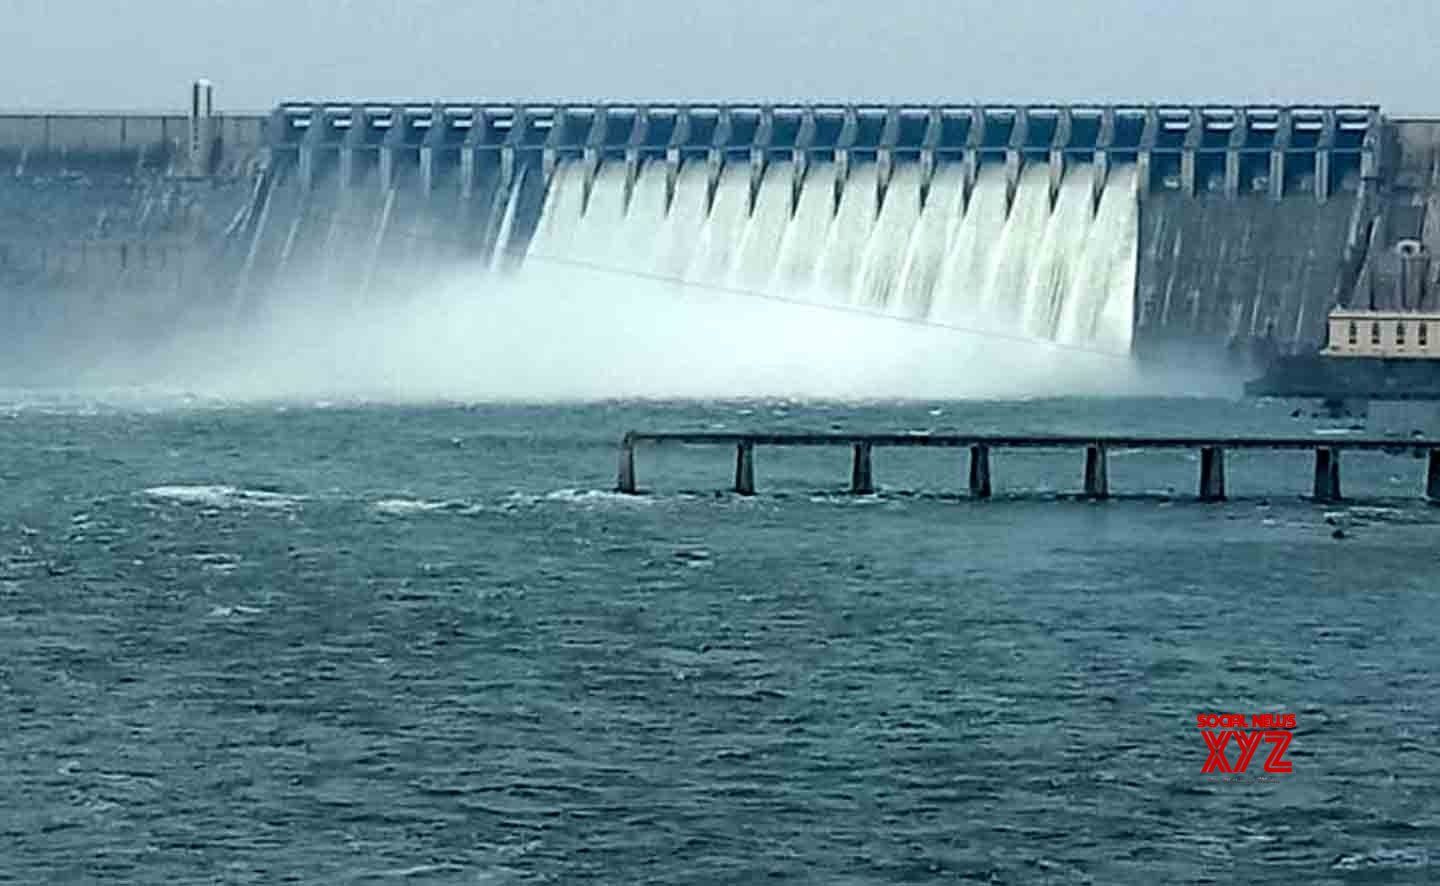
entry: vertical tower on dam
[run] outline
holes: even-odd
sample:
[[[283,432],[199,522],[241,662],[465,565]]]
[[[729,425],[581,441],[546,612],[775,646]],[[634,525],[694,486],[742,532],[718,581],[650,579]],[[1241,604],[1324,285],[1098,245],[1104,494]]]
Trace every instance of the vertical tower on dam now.
[[[1256,343],[1287,351],[1319,347],[1329,307],[1349,302],[1386,272],[1390,241],[1424,234],[1434,175],[1417,169],[1434,133],[1384,119],[1376,107],[1103,105],[585,104],[285,102],[263,115],[221,115],[207,83],[193,89],[188,114],[166,116],[0,115],[0,269],[11,319],[65,324],[93,304],[160,304],[166,316],[205,310],[226,321],[321,284],[362,301],[409,289],[459,263],[504,271],[552,266],[590,275],[635,274],[852,307],[1163,359],[1248,353]],[[180,255],[167,273],[133,271],[133,255]]]

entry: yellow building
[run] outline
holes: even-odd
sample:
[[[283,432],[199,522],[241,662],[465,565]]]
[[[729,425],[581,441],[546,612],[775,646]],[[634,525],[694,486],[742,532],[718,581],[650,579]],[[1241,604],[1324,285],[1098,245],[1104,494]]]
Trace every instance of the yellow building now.
[[[1328,343],[1322,353],[1329,357],[1360,357],[1394,359],[1440,359],[1440,312],[1362,310],[1338,308],[1329,313]]]

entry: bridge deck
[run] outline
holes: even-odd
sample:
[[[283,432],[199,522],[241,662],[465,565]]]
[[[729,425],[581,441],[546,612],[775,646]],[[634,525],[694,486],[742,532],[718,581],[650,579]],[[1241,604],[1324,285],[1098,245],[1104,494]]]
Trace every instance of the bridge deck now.
[[[852,446],[854,453],[850,490],[858,495],[875,492],[871,453],[877,447],[916,448],[970,448],[969,488],[975,498],[990,498],[992,491],[990,449],[1083,448],[1085,454],[1083,482],[1086,497],[1104,498],[1109,496],[1107,451],[1113,449],[1200,449],[1199,499],[1218,502],[1226,498],[1224,458],[1226,450],[1310,450],[1315,453],[1314,498],[1322,503],[1341,500],[1340,451],[1348,450],[1429,452],[1424,488],[1427,499],[1440,504],[1440,439],[1351,437],[1295,437],[987,434],[732,432],[631,432],[621,440],[618,491],[634,495],[638,490],[634,453],[639,444],[667,445],[733,445],[736,449],[734,490],[741,495],[755,494],[754,449],[758,446]]]
[[[630,432],[624,439],[632,444],[733,445],[744,443],[769,446],[832,446],[868,444],[874,447],[922,447],[955,448],[978,446],[997,448],[1068,448],[1092,446],[1120,449],[1194,449],[1210,447],[1224,449],[1312,450],[1319,448],[1359,450],[1440,449],[1440,439],[1332,437],[1230,437],[1119,435],[1026,435],[1004,434],[835,433],[657,432]]]

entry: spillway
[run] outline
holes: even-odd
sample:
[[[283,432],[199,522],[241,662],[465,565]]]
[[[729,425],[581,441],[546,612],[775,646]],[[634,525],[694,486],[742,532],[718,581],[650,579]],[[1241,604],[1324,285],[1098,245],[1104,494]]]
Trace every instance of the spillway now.
[[[621,167],[605,165],[594,178],[588,201],[582,205],[576,194],[583,166],[573,161],[561,165],[524,262],[619,273],[636,272],[689,285],[838,307],[1007,335],[1129,352],[1138,229],[1138,198],[1133,167],[1116,167],[1098,197],[1093,166],[1077,163],[1055,182],[1043,166],[1026,171],[1010,196],[1000,175],[984,174],[968,204],[959,168],[935,170],[930,188],[924,192],[918,163],[898,163],[882,195],[876,165],[855,167],[841,189],[830,164],[819,164],[802,176],[790,161],[775,162],[757,173],[746,160],[727,164],[714,187],[704,175],[679,175],[669,207],[664,204],[665,163],[659,161],[640,167],[633,190]]]

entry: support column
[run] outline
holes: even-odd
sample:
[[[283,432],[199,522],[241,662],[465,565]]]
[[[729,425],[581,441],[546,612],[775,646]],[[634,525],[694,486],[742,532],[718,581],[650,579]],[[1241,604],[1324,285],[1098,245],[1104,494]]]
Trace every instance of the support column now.
[[[1218,447],[1208,446],[1201,449],[1201,465],[1199,497],[1202,502],[1218,502],[1226,499],[1224,456],[1224,450]]]
[[[1339,450],[1326,447],[1321,447],[1316,450],[1313,497],[1316,502],[1338,502],[1342,498],[1340,482]]]
[[[969,486],[972,497],[983,499],[991,498],[992,492],[989,447],[984,445],[974,445],[970,451]]]
[[[369,124],[368,116],[363,106],[357,104],[350,110],[350,126],[342,140],[339,153],[339,168],[340,186],[342,191],[350,188],[356,180],[355,161],[357,150],[364,148]]]
[[[871,454],[872,445],[867,442],[854,443],[854,459],[852,473],[851,493],[858,495],[870,495],[874,493],[874,487]]]
[[[984,146],[988,121],[984,108],[976,106],[970,110],[971,123],[967,139],[963,162],[964,194],[967,204],[973,194],[982,161],[981,152]]]
[[[1440,505],[1440,449],[1431,449],[1429,452],[1426,485],[1426,497],[1430,503]]]
[[[302,191],[307,192],[314,186],[316,172],[316,155],[325,133],[329,126],[329,122],[323,106],[316,105],[311,108],[309,127],[301,140],[299,151],[299,177]]]
[[[1005,164],[1007,183],[1007,206],[1011,206],[1016,198],[1021,173],[1025,163],[1024,151],[1028,146],[1029,120],[1028,110],[1024,107],[1016,107],[1015,112],[1015,121],[1005,158]]]
[[[1114,107],[1107,107],[1102,111],[1100,129],[1093,158],[1094,166],[1092,201],[1092,213],[1098,211],[1108,180],[1111,165],[1110,150],[1115,146],[1116,122],[1116,113]]]
[[[634,441],[628,433],[622,441],[619,459],[619,468],[617,490],[623,494],[638,494],[635,465]]]
[[[1282,110],[1279,116],[1279,120],[1271,153],[1269,191],[1271,199],[1278,201],[1283,199],[1285,190],[1286,153],[1290,147],[1293,127],[1293,118],[1290,111]]]
[[[1109,497],[1108,488],[1108,478],[1107,455],[1104,447],[1100,445],[1089,445],[1086,450],[1084,476],[1084,491],[1085,497],[1095,499],[1104,499]]]
[[[737,445],[737,455],[735,481],[735,493],[744,496],[753,496],[755,492],[754,469],[754,442],[746,440]]]
[[[482,142],[487,126],[487,119],[483,108],[477,105],[472,108],[470,129],[462,144],[460,158],[461,191],[463,197],[468,201],[474,194],[476,179],[476,149]]]
[[[420,150],[420,170],[422,191],[427,196],[433,192],[437,170],[436,165],[437,155],[445,149],[445,142],[449,121],[443,105],[436,103],[432,106],[430,114],[431,125],[424,138]]]
[[[405,144],[405,131],[408,121],[403,107],[396,106],[391,109],[391,125],[380,146],[379,168],[380,174],[380,186],[382,190],[388,192],[395,186],[397,173],[397,160]]]
[[[1160,130],[1160,121],[1157,109],[1152,107],[1147,110],[1136,162],[1138,197],[1143,201],[1149,195],[1152,185],[1152,166],[1153,152],[1158,141]]]
[[[1056,132],[1051,144],[1049,156],[1050,199],[1052,207],[1058,199],[1066,168],[1066,151],[1070,146],[1073,135],[1073,112],[1069,109],[1061,109],[1057,122]]]
[[[1189,123],[1184,141],[1181,158],[1181,174],[1182,192],[1189,197],[1195,197],[1198,189],[1197,174],[1197,153],[1204,145],[1205,121],[1199,109],[1192,109]]]
[[[1336,132],[1339,124],[1334,110],[1325,110],[1323,114],[1323,127],[1318,143],[1318,149],[1316,153],[1315,180],[1315,193],[1317,201],[1322,204],[1328,202],[1331,192],[1331,151],[1335,144]]]
[[[460,162],[461,189],[462,197],[467,200],[473,196],[475,179],[475,164],[476,156],[474,148],[467,144],[461,149]]]
[[[1227,198],[1234,199],[1238,197],[1240,192],[1241,164],[1242,151],[1248,143],[1250,126],[1248,114],[1244,108],[1235,108],[1234,113],[1234,127],[1230,134],[1225,157],[1225,194]]]

